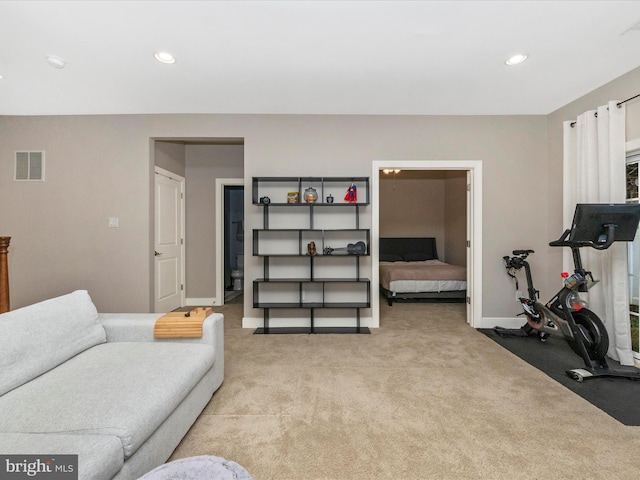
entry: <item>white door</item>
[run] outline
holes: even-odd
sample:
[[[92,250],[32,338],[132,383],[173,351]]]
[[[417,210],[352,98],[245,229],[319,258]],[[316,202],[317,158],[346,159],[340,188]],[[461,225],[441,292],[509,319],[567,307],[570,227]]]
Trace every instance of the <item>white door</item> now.
[[[155,178],[155,287],[154,303],[155,312],[163,313],[171,311],[184,305],[183,241],[183,191],[184,179],[172,175],[168,172],[160,173],[162,169],[156,169]]]

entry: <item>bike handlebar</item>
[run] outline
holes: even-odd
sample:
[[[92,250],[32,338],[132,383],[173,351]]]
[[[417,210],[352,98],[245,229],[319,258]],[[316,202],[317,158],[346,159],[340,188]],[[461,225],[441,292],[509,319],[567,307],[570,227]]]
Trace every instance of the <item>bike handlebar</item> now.
[[[566,241],[566,239],[572,231],[570,229],[566,229],[558,240],[553,241],[549,242],[550,247],[551,246],[571,246],[570,242]]]
[[[571,233],[570,229],[565,230],[559,239],[549,243],[549,245],[554,247],[558,246],[565,247],[578,248],[588,246],[598,250],[604,250],[610,247],[615,240],[614,230],[615,232],[615,224],[606,224],[605,226],[607,230],[606,237],[606,241],[602,243],[598,243],[591,241],[568,241],[567,238]]]
[[[525,261],[529,254],[536,253],[532,250],[515,250],[511,253],[514,255],[513,257],[505,256],[503,258],[506,268],[513,268],[518,270],[524,266]]]

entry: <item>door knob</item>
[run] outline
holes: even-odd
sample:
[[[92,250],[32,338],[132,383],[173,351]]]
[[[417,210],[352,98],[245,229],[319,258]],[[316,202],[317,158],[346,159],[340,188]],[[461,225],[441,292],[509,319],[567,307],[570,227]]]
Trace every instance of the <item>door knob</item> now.
[[[154,252],[154,256],[158,256],[162,255],[162,253],[155,251]]]

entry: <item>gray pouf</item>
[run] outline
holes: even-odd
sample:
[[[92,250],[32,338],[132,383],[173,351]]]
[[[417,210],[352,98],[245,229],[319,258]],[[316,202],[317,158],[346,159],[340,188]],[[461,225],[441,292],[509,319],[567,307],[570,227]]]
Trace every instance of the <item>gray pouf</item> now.
[[[212,456],[196,456],[181,459],[161,465],[142,476],[139,480],[246,480],[253,480],[251,476],[243,467],[236,463],[220,457]]]

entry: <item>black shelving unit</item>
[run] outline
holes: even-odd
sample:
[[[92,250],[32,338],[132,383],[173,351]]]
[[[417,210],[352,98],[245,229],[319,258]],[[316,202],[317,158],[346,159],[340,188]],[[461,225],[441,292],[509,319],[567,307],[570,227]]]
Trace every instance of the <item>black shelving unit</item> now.
[[[263,258],[263,277],[253,280],[253,307],[263,309],[264,327],[256,329],[255,334],[296,333],[371,333],[367,327],[361,327],[361,310],[371,306],[371,280],[361,276],[361,258],[369,255],[370,230],[360,228],[360,209],[369,205],[369,177],[253,177],[252,198],[253,204],[263,208],[263,228],[253,230],[253,255]],[[349,309],[354,311],[355,326],[335,327],[316,327],[315,322],[317,309]],[[309,321],[309,327],[270,327],[272,311],[293,309],[304,310]],[[349,203],[343,199],[347,187],[353,183],[358,190],[358,202]],[[279,270],[291,268],[302,274],[283,277],[271,274],[275,262]],[[314,202],[305,202],[304,190],[308,188],[314,188],[319,198]],[[337,212],[341,213],[344,228],[327,228]],[[315,243],[317,254],[308,255],[308,245],[311,241]],[[349,276],[335,276],[334,269],[349,270]],[[286,200],[290,192],[297,192],[297,200],[291,203]],[[291,229],[292,216],[297,216],[297,221],[305,224]],[[271,223],[280,223],[272,229]],[[333,202],[327,201],[329,196],[333,197]],[[345,208],[353,210],[351,215]],[[357,243],[359,248],[353,248]]]

